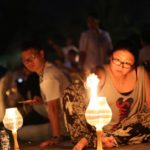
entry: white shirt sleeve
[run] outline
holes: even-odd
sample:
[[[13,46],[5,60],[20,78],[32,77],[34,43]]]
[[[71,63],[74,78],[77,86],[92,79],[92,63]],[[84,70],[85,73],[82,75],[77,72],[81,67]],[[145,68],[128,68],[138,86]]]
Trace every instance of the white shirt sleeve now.
[[[43,98],[44,101],[47,102],[55,99],[60,98],[61,94],[60,91],[60,87],[59,83],[56,79],[46,78],[48,79],[44,79],[42,83],[40,85],[41,90],[41,94]]]

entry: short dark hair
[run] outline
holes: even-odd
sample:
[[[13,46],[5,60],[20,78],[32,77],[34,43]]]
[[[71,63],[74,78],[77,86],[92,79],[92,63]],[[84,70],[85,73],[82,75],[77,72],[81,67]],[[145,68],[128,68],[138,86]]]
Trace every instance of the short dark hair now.
[[[135,61],[134,66],[137,67],[138,63],[138,57],[139,55],[138,50],[137,50],[135,45],[134,42],[133,43],[130,39],[126,38],[128,39],[124,39],[117,42],[113,49],[110,53],[109,56],[113,56],[111,55],[116,51],[120,49],[125,49],[131,53],[134,57]]]
[[[26,51],[28,49],[33,48],[38,51],[40,51],[42,48],[41,44],[39,42],[35,41],[25,41],[27,42],[23,42],[21,45],[20,50],[22,51]]]

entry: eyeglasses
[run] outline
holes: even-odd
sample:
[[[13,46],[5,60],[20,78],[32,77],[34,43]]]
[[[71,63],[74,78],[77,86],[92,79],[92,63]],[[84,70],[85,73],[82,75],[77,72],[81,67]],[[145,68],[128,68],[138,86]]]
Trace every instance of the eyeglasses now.
[[[36,59],[36,55],[34,54],[33,54],[28,58],[23,60],[23,64],[27,64],[32,62]]]
[[[115,58],[112,57],[112,61],[115,65],[120,66],[122,65],[123,68],[129,69],[133,67],[133,64],[132,64],[128,62],[123,62],[119,60],[121,59]]]

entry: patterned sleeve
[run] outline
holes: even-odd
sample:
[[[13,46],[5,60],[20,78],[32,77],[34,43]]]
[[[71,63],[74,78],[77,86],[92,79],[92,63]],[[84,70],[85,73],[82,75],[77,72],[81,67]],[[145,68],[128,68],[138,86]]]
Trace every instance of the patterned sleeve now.
[[[81,138],[85,137],[89,142],[88,146],[91,147],[95,147],[96,139],[96,135],[95,128],[89,125],[86,121],[85,117],[85,113],[86,107],[87,105],[85,101],[87,98],[86,92],[82,82],[79,80],[75,80],[65,91],[65,93],[63,99],[63,104],[64,112],[65,116],[66,126],[71,137],[73,143],[76,144]]]
[[[112,134],[116,140],[118,144],[123,145],[133,144],[149,142],[150,140],[150,112],[141,112],[136,114],[129,119],[124,119],[120,125],[118,127]]]

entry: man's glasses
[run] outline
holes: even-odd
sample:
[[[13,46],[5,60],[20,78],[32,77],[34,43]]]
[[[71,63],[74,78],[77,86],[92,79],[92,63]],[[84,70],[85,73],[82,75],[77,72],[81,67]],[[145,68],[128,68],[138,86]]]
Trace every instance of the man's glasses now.
[[[112,57],[112,61],[115,65],[120,66],[124,67],[122,68],[131,69],[133,66],[134,65],[128,62],[126,62],[120,61],[120,59]]]
[[[36,59],[36,55],[32,54],[29,58],[23,60],[23,64],[27,64],[32,62]]]

